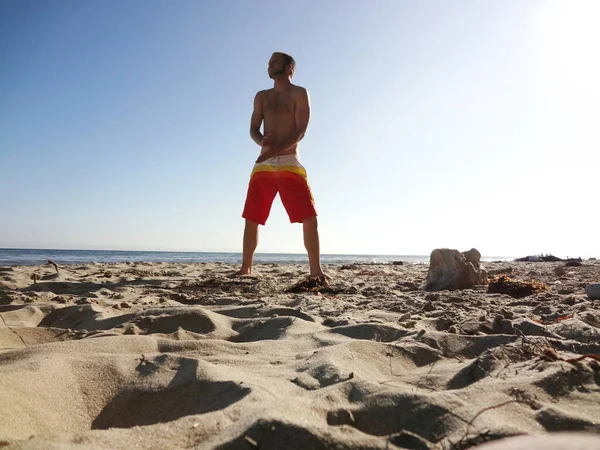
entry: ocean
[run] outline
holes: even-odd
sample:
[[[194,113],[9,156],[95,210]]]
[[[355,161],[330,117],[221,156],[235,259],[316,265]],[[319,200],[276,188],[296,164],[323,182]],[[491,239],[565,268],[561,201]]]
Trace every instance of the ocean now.
[[[217,262],[241,264],[242,253],[195,252],[139,251],[85,250],[29,249],[0,248],[0,266],[33,265],[45,264],[49,258],[58,264],[78,264],[94,262],[105,263],[132,262],[161,262],[184,263]],[[371,263],[390,264],[396,261],[401,261],[405,263],[427,263],[430,255],[356,255],[322,254],[321,259],[322,264],[343,264],[360,263],[367,264]],[[277,253],[255,253],[254,263],[278,263],[285,264],[308,263],[307,254]],[[508,260],[513,258],[501,257],[482,257],[483,261],[502,260]]]

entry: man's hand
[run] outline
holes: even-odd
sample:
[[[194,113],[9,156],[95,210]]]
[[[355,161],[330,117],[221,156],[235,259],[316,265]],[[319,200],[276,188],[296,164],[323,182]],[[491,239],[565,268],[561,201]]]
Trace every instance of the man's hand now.
[[[276,134],[271,132],[265,134],[261,142],[262,153],[261,154],[256,161],[256,163],[262,162],[270,158],[270,157],[277,156],[277,150],[274,145],[276,138]]]
[[[265,151],[259,156],[255,162],[257,164],[266,160],[274,156],[276,156],[276,151],[269,146],[263,147]]]

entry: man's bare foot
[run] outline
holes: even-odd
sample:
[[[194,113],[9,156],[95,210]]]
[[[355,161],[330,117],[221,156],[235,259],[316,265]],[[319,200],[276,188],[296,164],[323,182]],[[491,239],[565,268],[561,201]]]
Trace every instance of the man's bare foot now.
[[[238,271],[232,274],[232,276],[247,276],[251,275],[251,269],[243,269],[243,268]]]
[[[331,278],[330,276],[322,272],[319,274],[314,275],[312,274],[306,277],[307,281],[308,280],[314,281],[324,286],[329,286]]]
[[[320,271],[318,272],[312,273],[308,276],[311,278],[319,278],[321,277],[331,281],[332,277],[326,274],[322,271]]]

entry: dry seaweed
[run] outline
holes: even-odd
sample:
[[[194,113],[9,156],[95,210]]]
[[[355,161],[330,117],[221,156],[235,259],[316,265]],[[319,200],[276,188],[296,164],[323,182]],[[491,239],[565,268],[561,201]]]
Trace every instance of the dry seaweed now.
[[[323,276],[319,276],[315,277],[308,277],[296,283],[283,291],[286,293],[322,293],[335,294],[339,293],[339,290],[332,289],[329,284],[327,277]]]
[[[507,294],[514,298],[522,298],[534,294],[549,290],[546,284],[536,280],[528,281],[518,281],[512,279],[506,275],[499,275],[501,276],[490,278],[488,281],[488,293],[494,293]]]

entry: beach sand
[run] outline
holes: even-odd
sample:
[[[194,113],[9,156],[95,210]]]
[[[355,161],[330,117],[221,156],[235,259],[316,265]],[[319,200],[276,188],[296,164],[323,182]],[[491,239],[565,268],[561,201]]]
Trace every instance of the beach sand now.
[[[0,268],[0,447],[30,449],[77,448],[95,449],[168,448],[267,449],[395,449],[467,449],[491,441],[517,435],[536,435],[565,431],[591,434],[584,448],[599,448],[600,425],[600,363],[588,356],[578,361],[565,361],[586,354],[600,355],[600,302],[585,297],[585,284],[600,281],[600,262],[590,260],[577,267],[565,267],[563,262],[498,262],[482,264],[490,274],[508,274],[519,280],[537,280],[547,284],[549,290],[521,298],[487,293],[486,285],[459,291],[426,292],[420,289],[428,271],[428,265],[353,265],[324,267],[334,280],[325,292],[283,292],[306,274],[306,266],[266,264],[255,266],[253,277],[231,277],[238,267],[217,263],[179,264],[157,263],[88,264],[61,266],[57,272],[52,265]],[[577,439],[569,435],[564,447],[539,444],[545,448],[577,448]],[[529,443],[501,448],[540,448]]]

